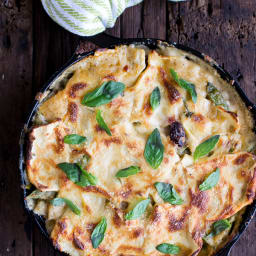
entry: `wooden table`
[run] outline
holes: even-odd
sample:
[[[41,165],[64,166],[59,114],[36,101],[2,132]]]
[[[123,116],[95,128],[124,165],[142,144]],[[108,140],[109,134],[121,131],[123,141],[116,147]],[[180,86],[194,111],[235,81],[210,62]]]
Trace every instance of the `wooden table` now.
[[[28,217],[23,208],[19,174],[17,161],[19,152],[18,143],[20,130],[31,106],[31,102],[39,89],[53,73],[67,61],[75,50],[79,41],[78,36],[69,33],[57,25],[47,16],[38,0],[2,0],[0,4],[0,118],[1,125],[0,130],[0,158],[0,256],[8,255],[23,256],[47,256],[58,255],[47,240],[40,232],[37,226]],[[211,56],[237,79],[251,100],[255,102],[256,86],[256,0],[197,0],[178,4],[168,3],[164,0],[145,0],[144,3],[129,9],[119,18],[114,28],[107,31],[109,34],[124,38],[133,37],[151,37],[175,41],[187,45]],[[231,255],[236,256],[240,255],[249,256],[256,255],[256,239],[255,224],[255,217],[248,229],[233,249]]]

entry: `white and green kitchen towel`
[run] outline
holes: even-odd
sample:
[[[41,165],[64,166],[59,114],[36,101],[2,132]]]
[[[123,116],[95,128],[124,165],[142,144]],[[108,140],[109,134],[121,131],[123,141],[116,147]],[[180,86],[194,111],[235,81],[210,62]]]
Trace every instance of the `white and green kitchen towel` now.
[[[121,15],[125,8],[135,5],[143,1],[144,0],[41,0],[44,8],[50,17],[61,26],[73,33],[77,34],[81,36],[92,36],[101,32],[105,30],[106,28],[113,27],[115,23],[117,18]]]

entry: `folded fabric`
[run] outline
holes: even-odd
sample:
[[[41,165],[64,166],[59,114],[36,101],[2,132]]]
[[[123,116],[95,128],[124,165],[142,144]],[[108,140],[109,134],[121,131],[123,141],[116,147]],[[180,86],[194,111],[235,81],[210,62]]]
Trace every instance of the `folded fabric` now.
[[[144,0],[41,0],[44,8],[50,17],[61,26],[73,33],[77,34],[81,36],[91,36],[99,33],[105,30],[106,28],[113,27],[117,19],[126,8],[138,4]]]

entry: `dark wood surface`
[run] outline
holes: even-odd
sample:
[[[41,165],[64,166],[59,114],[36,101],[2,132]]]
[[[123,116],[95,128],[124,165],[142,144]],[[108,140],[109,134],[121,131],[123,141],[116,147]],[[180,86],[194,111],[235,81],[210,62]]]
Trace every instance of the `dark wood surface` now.
[[[55,71],[69,59],[79,43],[79,37],[69,33],[57,25],[45,14],[39,0],[0,0],[0,7],[0,146],[0,256],[46,256],[61,255],[54,251],[47,239],[41,234],[35,223],[29,219],[23,208],[19,174],[17,165],[19,150],[18,144],[19,134],[37,91]],[[148,37],[164,39],[181,43],[205,53],[212,57],[237,79],[251,100],[255,103],[256,89],[256,0],[196,0],[178,4],[168,3],[164,0],[145,0],[142,4],[128,9],[118,20],[114,28],[107,30],[109,34],[124,38],[133,37]],[[249,227],[232,250],[231,256],[237,256],[241,255],[252,256],[256,255],[256,235],[255,228],[256,222],[254,218]],[[85,44],[85,48],[91,46]]]

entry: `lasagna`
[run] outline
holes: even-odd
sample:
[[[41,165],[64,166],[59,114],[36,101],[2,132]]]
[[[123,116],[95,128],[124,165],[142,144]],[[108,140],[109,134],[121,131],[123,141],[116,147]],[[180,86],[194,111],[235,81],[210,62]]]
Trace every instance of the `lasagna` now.
[[[73,256],[122,256],[199,255],[214,255],[232,236],[240,222],[244,208],[253,202],[256,189],[255,135],[253,131],[253,118],[232,85],[223,80],[211,65],[192,55],[160,42],[157,50],[149,50],[143,46],[125,45],[110,49],[99,50],[68,68],[40,98],[40,104],[29,133],[29,147],[26,163],[27,177],[35,189],[26,199],[29,207],[36,213],[45,217],[46,225],[54,246],[59,250]]]

